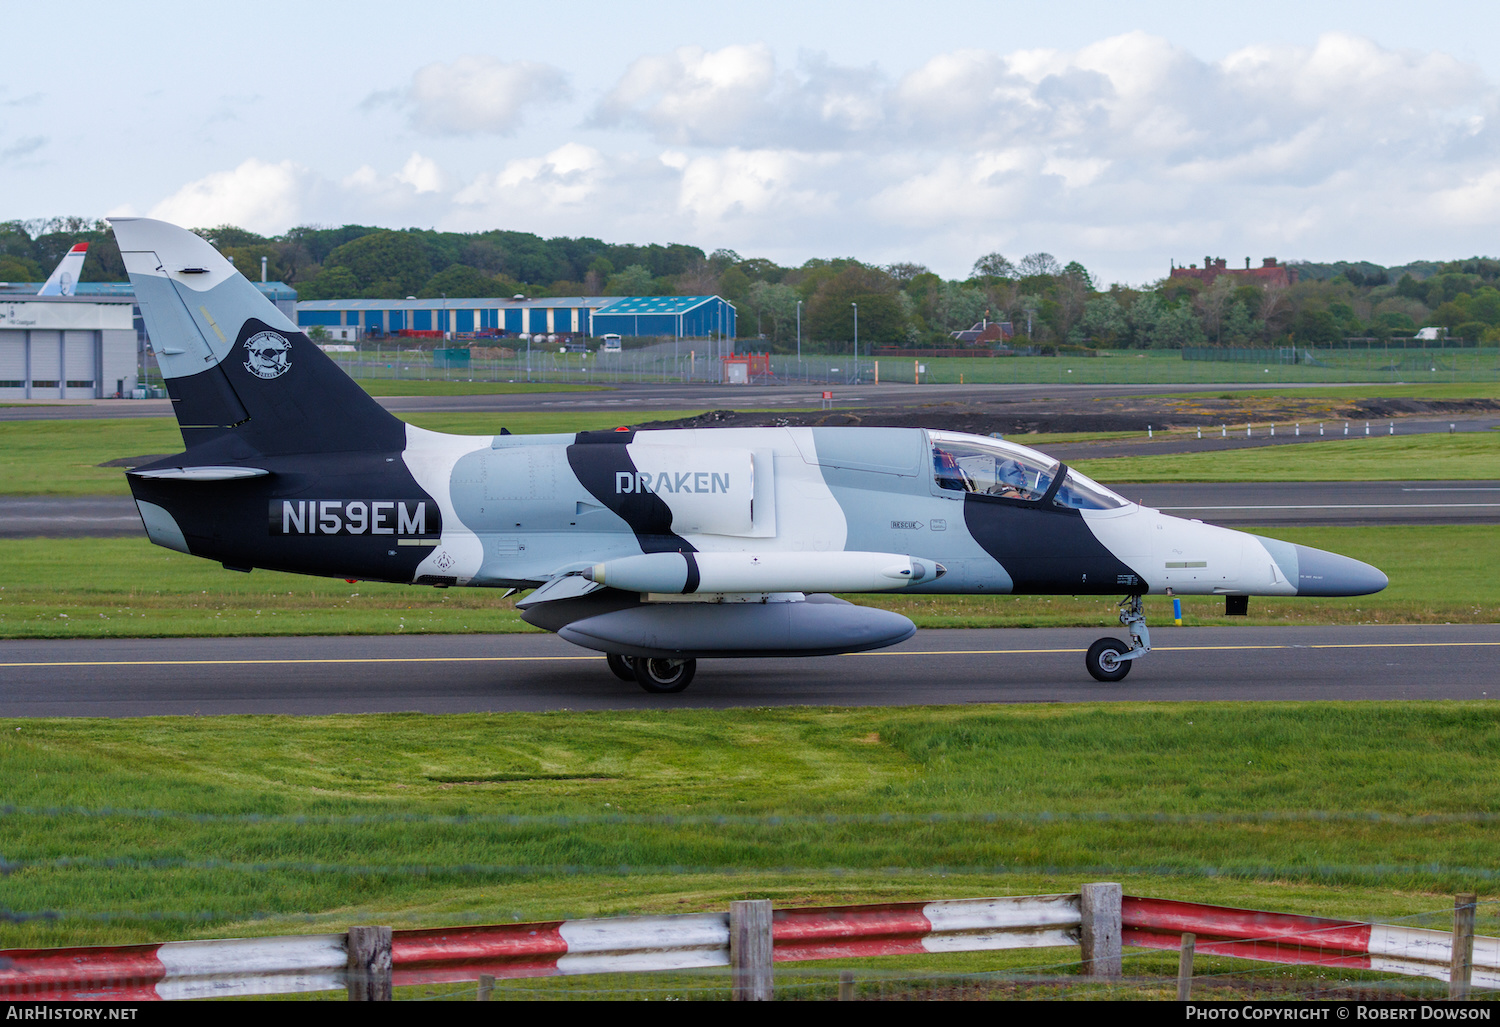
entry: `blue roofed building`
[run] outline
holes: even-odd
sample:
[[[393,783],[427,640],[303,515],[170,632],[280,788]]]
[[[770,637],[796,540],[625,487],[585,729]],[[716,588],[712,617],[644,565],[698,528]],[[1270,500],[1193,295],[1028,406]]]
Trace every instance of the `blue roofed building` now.
[[[321,326],[331,338],[350,341],[372,335],[395,335],[403,332],[442,333],[460,339],[490,335],[534,335],[598,337],[607,334],[677,338],[735,337],[736,313],[734,306],[718,296],[580,297],[525,298],[343,299],[303,301],[296,303],[296,323],[305,330]]]
[[[351,339],[408,332],[440,332],[459,337],[494,335],[588,335],[594,312],[613,299],[606,297],[476,298],[451,297],[427,299],[341,299],[302,301],[297,304],[296,323],[303,328],[323,327],[332,338]]]
[[[595,312],[592,335],[617,334],[624,336],[661,336],[681,338],[736,337],[736,309],[733,304],[717,296],[645,296],[616,298]]]

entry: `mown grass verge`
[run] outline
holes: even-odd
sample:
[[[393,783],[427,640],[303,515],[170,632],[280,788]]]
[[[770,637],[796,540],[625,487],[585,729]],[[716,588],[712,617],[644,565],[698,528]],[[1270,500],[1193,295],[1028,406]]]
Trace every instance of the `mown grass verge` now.
[[[1467,433],[1461,434],[1373,435],[1250,449],[1111,458],[1079,459],[1070,463],[1104,484],[1134,482],[1340,481],[1465,480],[1500,480],[1500,433]]]
[[[730,898],[767,897],[786,905],[1072,891],[1085,880],[1119,880],[1129,892],[1351,918],[1390,919],[1449,907],[1455,890],[1495,895],[1500,803],[1500,705],[1490,702],[1249,704],[1203,703],[507,714],[12,720],[0,721],[5,881],[0,947],[316,932],[368,921],[410,926],[723,908]],[[1493,904],[1480,904],[1481,933],[1500,931]]]
[[[0,638],[129,637],[438,633],[487,633],[529,631],[509,599],[490,589],[436,589],[256,571],[248,575],[224,570],[218,564],[152,546],[144,539],[0,539]],[[1500,620],[1500,526],[1382,526],[1261,529],[1263,534],[1348,555],[1384,569],[1392,583],[1382,594],[1344,599],[1255,597],[1249,618],[1225,618],[1222,598],[1184,597],[1185,624],[1316,624],[1492,623]],[[893,594],[849,595],[856,602],[901,612],[925,628],[1115,626],[1117,597],[1027,596],[932,596]],[[1171,599],[1158,596],[1147,598],[1147,614],[1154,625],[1171,621]]]

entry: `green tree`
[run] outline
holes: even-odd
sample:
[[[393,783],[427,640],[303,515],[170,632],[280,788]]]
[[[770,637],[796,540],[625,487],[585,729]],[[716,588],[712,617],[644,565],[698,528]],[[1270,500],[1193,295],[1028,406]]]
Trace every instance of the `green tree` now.
[[[641,264],[634,264],[626,267],[621,271],[609,277],[605,287],[604,295],[631,296],[652,295],[653,277],[649,268]]]
[[[434,298],[444,295],[454,298],[483,298],[512,295],[504,290],[496,278],[472,267],[454,263],[430,278],[417,295],[423,298]]]
[[[315,279],[301,285],[299,289],[299,299],[310,300],[345,299],[357,297],[361,290],[357,279],[349,268],[341,266],[324,269]]]
[[[346,267],[353,274],[360,287],[361,294],[386,298],[415,294],[433,274],[423,241],[411,232],[380,231],[348,242],[331,252],[324,263],[325,267]]]
[[[1089,299],[1085,305],[1083,316],[1076,329],[1082,338],[1092,340],[1099,346],[1112,347],[1128,333],[1130,325],[1124,310],[1112,296],[1106,295]],[[1069,342],[1076,341],[1070,337]]]
[[[1292,331],[1298,345],[1330,346],[1338,342],[1342,337],[1337,321],[1331,313],[1325,310],[1302,309],[1295,317],[1292,324]]]
[[[851,304],[858,303],[858,334],[862,352],[871,344],[897,344],[905,338],[904,319],[890,278],[879,270],[856,264],[825,280],[807,306],[805,323],[809,337],[825,342],[844,343],[853,341],[855,310]]]
[[[998,279],[1016,279],[1019,275],[1016,266],[1000,252],[992,252],[977,259],[974,264],[970,275],[975,278]]]
[[[797,298],[795,291],[785,284],[774,284],[764,281],[757,281],[750,286],[741,316],[740,328],[741,334],[749,334],[746,330],[750,322],[745,317],[753,318],[756,325],[756,334],[766,334],[775,342],[781,342],[794,336]]]

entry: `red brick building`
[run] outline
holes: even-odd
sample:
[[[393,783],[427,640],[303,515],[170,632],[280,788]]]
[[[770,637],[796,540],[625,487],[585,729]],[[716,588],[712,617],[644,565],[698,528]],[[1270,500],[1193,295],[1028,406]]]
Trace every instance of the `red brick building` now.
[[[1262,267],[1254,268],[1250,267],[1250,258],[1245,258],[1245,269],[1228,268],[1225,259],[1205,257],[1203,268],[1194,263],[1187,268],[1173,266],[1170,272],[1170,278],[1195,278],[1208,285],[1221,275],[1227,275],[1246,284],[1289,286],[1296,283],[1298,276],[1297,269],[1281,263],[1274,257],[1263,258]]]

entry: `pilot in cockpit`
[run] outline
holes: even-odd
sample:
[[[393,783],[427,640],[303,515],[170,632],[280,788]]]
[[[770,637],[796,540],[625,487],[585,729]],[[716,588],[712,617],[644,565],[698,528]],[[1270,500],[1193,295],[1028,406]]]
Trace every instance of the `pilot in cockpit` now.
[[[941,488],[957,491],[971,492],[976,489],[972,478],[961,468],[953,454],[939,446],[933,446],[934,471],[936,484]]]

